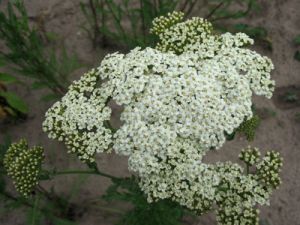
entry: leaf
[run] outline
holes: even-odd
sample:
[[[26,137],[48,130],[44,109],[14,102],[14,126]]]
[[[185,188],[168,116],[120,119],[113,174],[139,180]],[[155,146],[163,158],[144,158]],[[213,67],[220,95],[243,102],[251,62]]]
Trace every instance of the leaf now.
[[[28,107],[24,101],[19,97],[13,93],[11,92],[0,92],[0,96],[4,97],[10,106],[15,109],[25,114],[28,113]]]
[[[4,73],[0,73],[0,82],[2,82],[8,84],[14,83],[18,81],[16,78],[8,74]]]
[[[0,176],[0,191],[1,193],[5,190],[6,184],[4,177],[1,173]]]
[[[39,206],[40,198],[41,197],[37,196],[36,195],[34,203],[33,208],[30,209],[27,214],[27,224],[30,225],[36,225],[41,224],[42,216],[42,214],[40,210],[39,211]]]
[[[298,35],[294,40],[294,44],[299,45],[300,45],[300,35]]]
[[[62,75],[60,76],[66,77],[72,72],[81,67],[83,66],[80,64],[78,59],[76,55],[68,55],[66,50],[67,49],[63,48],[60,59],[59,58],[60,62],[58,66],[58,72]]]
[[[250,37],[255,38],[260,38],[260,39],[268,37],[267,36],[267,30],[265,28],[261,27],[249,26],[251,25],[244,24],[240,23],[242,24],[238,24],[234,25],[234,29],[239,32],[243,32],[249,35]]]
[[[74,222],[69,220],[55,217],[52,219],[54,225],[75,225],[78,224]]]
[[[61,97],[59,96],[61,95],[55,94],[47,94],[49,95],[44,95],[41,99],[41,100],[46,102],[56,100]]]
[[[4,58],[3,60],[0,54],[0,67],[3,67],[5,65]]]
[[[294,56],[294,60],[295,58],[296,60],[300,61],[300,51],[296,51]]]
[[[10,106],[4,106],[3,109],[5,109],[5,110],[9,115],[13,117],[17,117],[17,114],[14,109],[10,108]]]
[[[35,90],[40,89],[47,87],[48,86],[44,83],[46,82],[37,81],[32,83],[31,88]]]
[[[57,40],[58,38],[58,37],[57,33],[51,32],[46,32],[46,36],[49,41],[53,42]]]
[[[260,219],[259,225],[271,225],[267,219],[262,219],[261,221]]]
[[[3,143],[1,144],[0,145],[0,164],[1,168],[3,166],[2,163],[3,158],[6,152],[10,146],[11,144],[11,140],[9,136],[7,135],[3,135],[4,137]]]

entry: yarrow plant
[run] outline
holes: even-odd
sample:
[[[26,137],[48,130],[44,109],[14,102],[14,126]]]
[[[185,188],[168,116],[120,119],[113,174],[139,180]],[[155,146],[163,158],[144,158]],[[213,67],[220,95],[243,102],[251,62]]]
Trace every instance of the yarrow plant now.
[[[206,163],[202,160],[209,151],[221,148],[226,141],[226,137],[231,134],[247,121],[253,118],[251,95],[255,94],[271,98],[275,82],[270,77],[273,65],[270,59],[246,47],[254,42],[244,33],[233,34],[227,33],[219,35],[215,33],[211,24],[203,18],[193,18],[183,22],[183,13],[175,12],[154,20],[151,32],[159,36],[159,42],[155,48],[135,48],[127,54],[114,53],[106,56],[98,67],[84,74],[80,80],[73,83],[64,97],[53,105],[47,112],[43,127],[50,137],[66,143],[69,151],[77,155],[84,162],[90,165],[94,163],[96,154],[104,152],[108,153],[112,152],[129,157],[128,162],[129,170],[137,175],[140,188],[146,196],[149,204],[168,199],[200,215],[212,209],[216,211],[218,224],[258,224],[258,214],[257,205],[268,205],[271,192],[280,185],[279,172],[283,162],[278,153],[270,151],[263,158],[257,148],[247,147],[240,155],[240,159],[245,162],[246,168],[231,162]],[[120,118],[122,124],[119,128],[112,127],[110,120],[112,111],[109,106],[112,101],[124,108]]]

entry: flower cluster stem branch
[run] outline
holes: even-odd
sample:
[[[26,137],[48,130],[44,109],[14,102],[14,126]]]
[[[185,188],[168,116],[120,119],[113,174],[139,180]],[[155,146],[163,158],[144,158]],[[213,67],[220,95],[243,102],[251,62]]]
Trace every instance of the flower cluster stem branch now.
[[[80,174],[89,174],[102,176],[110,179],[120,179],[117,177],[113,176],[109,174],[107,174],[98,170],[66,170],[64,171],[54,171],[52,175],[55,176],[63,175]]]

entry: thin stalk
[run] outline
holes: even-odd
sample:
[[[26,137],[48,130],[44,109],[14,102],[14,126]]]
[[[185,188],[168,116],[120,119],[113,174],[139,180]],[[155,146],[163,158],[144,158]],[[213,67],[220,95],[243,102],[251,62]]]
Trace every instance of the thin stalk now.
[[[187,18],[190,13],[191,13],[195,6],[197,2],[197,0],[196,0],[191,3],[190,4],[188,9],[185,14],[185,15]]]
[[[38,191],[42,194],[46,196],[49,200],[53,200],[53,196],[51,196],[51,194],[46,190],[39,184],[38,184],[36,188],[37,190]]]
[[[115,214],[123,215],[124,213],[120,210],[115,209],[113,208],[101,206],[97,206],[97,208],[102,210],[105,211],[112,213],[117,213]]]
[[[250,171],[250,167],[247,163],[246,168],[246,174],[249,175]]]
[[[218,9],[224,5],[224,2],[220,2],[217,6],[216,4],[216,8],[215,6],[205,18],[207,19],[211,18]]]
[[[108,0],[104,0],[106,4],[108,7],[108,8],[114,19],[115,20],[118,27],[118,28],[122,34],[123,37],[126,41],[127,43],[127,39],[128,39],[126,35],[126,33],[121,23],[121,21],[115,13],[111,5],[111,2]]]
[[[101,24],[102,27],[105,27],[106,25],[105,9],[103,8],[105,8],[105,4],[104,0],[100,0],[100,8],[102,9]],[[104,33],[102,33],[101,36],[102,43],[102,47],[106,47],[107,45],[107,41],[106,37]]]
[[[81,174],[89,174],[102,176],[110,179],[117,180],[115,179],[120,179],[120,178],[110,175],[100,171],[98,169],[96,170],[74,170],[58,171],[54,171],[54,173],[52,175],[56,176],[63,175]]]
[[[1,193],[0,191],[0,195],[4,195],[3,196],[11,201],[20,202],[20,199],[14,196],[7,192],[3,191]],[[35,207],[34,204],[30,203],[28,200],[24,199],[23,201],[22,199],[22,205],[30,208],[34,208]],[[39,208],[38,210],[47,215],[48,214],[50,214],[55,215],[53,214],[55,213],[50,210],[45,209],[43,208]]]
[[[7,192],[3,191],[1,191],[0,194],[7,198],[8,199],[12,201],[18,201],[20,200],[16,197]],[[25,205],[25,206],[33,208],[34,206],[30,203],[26,201],[22,201],[23,205]]]
[[[221,17],[213,18],[209,21],[214,22],[220,20],[230,19],[233,18],[234,14],[232,15],[233,14]],[[251,11],[251,10],[253,6],[253,2],[251,1],[249,1],[247,7],[247,9],[242,13],[244,17],[245,16]]]
[[[191,1],[189,0],[185,0],[180,9],[181,12],[184,12],[185,11],[187,7],[189,2]]]
[[[94,25],[94,34],[93,41],[93,45],[95,48],[97,43],[99,32],[98,17],[97,15],[96,8],[94,4],[94,0],[89,0],[89,4],[92,14],[92,15],[94,22],[93,27]]]
[[[143,0],[138,1],[140,2],[140,14],[142,21],[142,27],[143,37],[143,41],[145,44],[146,32],[145,17],[144,4]]]

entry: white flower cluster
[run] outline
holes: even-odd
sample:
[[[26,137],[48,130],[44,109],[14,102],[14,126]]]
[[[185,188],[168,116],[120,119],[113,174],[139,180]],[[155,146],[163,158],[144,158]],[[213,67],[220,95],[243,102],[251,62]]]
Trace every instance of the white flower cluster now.
[[[65,142],[70,152],[76,153],[81,160],[88,161],[94,161],[94,154],[110,150],[112,134],[110,129],[105,126],[106,122],[110,119],[111,109],[106,104],[108,99],[111,94],[111,90],[104,87],[100,89],[96,87],[100,77],[96,70],[92,70],[87,73],[78,81],[71,85],[68,92],[60,101],[55,103],[46,113],[46,118],[43,124],[43,128],[45,132],[48,132],[50,138]]]
[[[251,208],[257,203],[267,203],[268,194],[252,176],[241,175],[242,169],[233,163],[212,165],[200,162],[207,151],[213,148],[220,148],[226,140],[226,134],[231,134],[246,119],[252,117],[252,93],[271,97],[275,82],[270,79],[270,73],[273,68],[271,61],[255,52],[241,47],[254,42],[246,35],[241,33],[234,35],[228,33],[218,36],[209,35],[211,24],[201,19],[195,18],[187,22],[179,23],[167,29],[166,42],[162,41],[157,49],[148,48],[144,49],[136,48],[126,55],[115,53],[105,57],[99,68],[84,75],[81,80],[72,85],[67,94],[48,111],[43,126],[49,137],[64,141],[72,152],[75,152],[83,161],[92,161],[95,153],[114,149],[116,153],[129,156],[129,168],[140,176],[140,187],[148,196],[149,202],[159,199],[170,198],[191,209],[201,212],[210,209],[214,202],[220,202],[220,208],[224,207],[225,202],[230,199],[240,203],[239,208]],[[109,122],[111,111],[107,104],[110,98],[125,108],[121,116],[122,126],[115,132],[109,129]],[[223,211],[220,211],[220,220],[222,220]],[[240,213],[234,209],[232,213]],[[195,28],[197,32],[190,32]],[[221,185],[226,191],[220,189]]]

